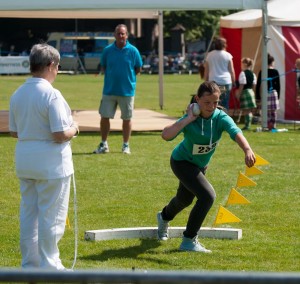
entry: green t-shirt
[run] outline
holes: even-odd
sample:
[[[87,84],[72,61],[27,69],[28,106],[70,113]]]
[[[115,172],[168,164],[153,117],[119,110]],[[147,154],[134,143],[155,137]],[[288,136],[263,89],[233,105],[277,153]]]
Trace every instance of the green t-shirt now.
[[[203,168],[207,166],[215,150],[217,145],[221,138],[223,131],[226,131],[230,136],[232,140],[235,140],[236,135],[242,132],[240,128],[235,123],[232,118],[223,111],[218,109],[216,109],[210,118],[207,119],[200,117],[186,126],[179,132],[177,136],[182,132],[184,134],[184,138],[174,149],[172,153],[172,158],[175,160],[186,160],[196,165],[201,168]],[[186,114],[178,120],[181,120],[187,116]]]

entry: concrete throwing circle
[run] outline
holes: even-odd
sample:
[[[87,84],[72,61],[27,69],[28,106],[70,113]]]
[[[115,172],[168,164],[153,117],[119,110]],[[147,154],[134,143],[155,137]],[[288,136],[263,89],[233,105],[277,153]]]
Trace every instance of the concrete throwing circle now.
[[[146,238],[153,239],[157,239],[157,227],[137,227],[135,228],[119,228],[113,229],[93,230],[85,231],[84,237],[86,241],[100,241],[104,240],[127,239],[131,239],[136,238],[141,239]],[[225,239],[232,239],[238,240],[242,238],[242,229],[226,228],[212,228],[202,227],[198,233],[199,236],[204,238]],[[185,229],[185,227],[169,227],[169,238],[178,238],[182,237],[183,232]]]

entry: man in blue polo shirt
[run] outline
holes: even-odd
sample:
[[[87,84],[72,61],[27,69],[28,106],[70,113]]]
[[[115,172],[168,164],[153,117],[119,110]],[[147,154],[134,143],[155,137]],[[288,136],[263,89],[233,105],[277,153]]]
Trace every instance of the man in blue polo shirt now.
[[[130,154],[129,141],[131,134],[132,124],[131,120],[134,107],[134,100],[136,85],[136,75],[141,72],[142,60],[138,49],[128,42],[128,33],[126,25],[120,24],[115,29],[115,42],[107,46],[103,51],[101,62],[102,70],[105,76],[104,79],[103,95],[100,103],[99,112],[101,117],[100,122],[101,141],[97,148],[93,153],[98,154],[108,153],[109,151],[107,140],[110,130],[110,119],[114,118],[117,107],[119,105],[121,112],[123,138],[122,152],[126,154]]]

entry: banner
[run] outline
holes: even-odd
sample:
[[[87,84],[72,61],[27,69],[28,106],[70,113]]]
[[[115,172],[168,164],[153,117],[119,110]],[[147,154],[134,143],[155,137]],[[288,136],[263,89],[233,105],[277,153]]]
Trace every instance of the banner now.
[[[228,210],[222,206],[220,206],[215,220],[214,225],[218,224],[227,223],[239,222],[242,220],[240,219]]]
[[[238,177],[236,187],[255,186],[257,185],[257,183],[253,181],[244,174],[240,172]]]
[[[250,168],[246,166],[245,173],[246,176],[254,175],[258,175],[263,174],[263,171],[262,171],[256,167],[254,166],[253,166]]]
[[[249,201],[236,190],[237,189],[232,188],[226,204],[227,207],[227,205],[236,204],[248,204],[251,202]]]
[[[257,166],[269,165],[270,163],[266,160],[260,156],[256,154],[255,153],[256,159],[256,161],[254,165]]]
[[[0,56],[0,74],[28,74],[30,73],[30,69],[29,58],[28,56]]]

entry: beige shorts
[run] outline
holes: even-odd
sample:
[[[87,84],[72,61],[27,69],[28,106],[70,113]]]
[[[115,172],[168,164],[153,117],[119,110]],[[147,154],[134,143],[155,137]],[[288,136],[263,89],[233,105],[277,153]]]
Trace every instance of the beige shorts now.
[[[134,106],[134,96],[121,96],[107,95],[103,95],[101,101],[99,109],[99,113],[101,117],[110,118],[114,118],[118,104],[121,111],[121,119],[125,120],[129,120],[132,118]]]

